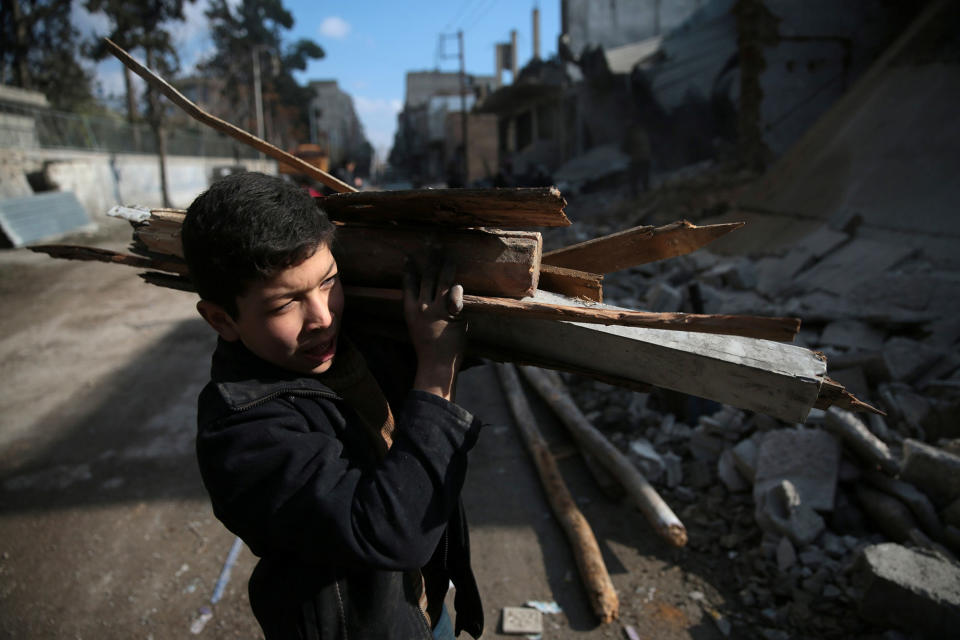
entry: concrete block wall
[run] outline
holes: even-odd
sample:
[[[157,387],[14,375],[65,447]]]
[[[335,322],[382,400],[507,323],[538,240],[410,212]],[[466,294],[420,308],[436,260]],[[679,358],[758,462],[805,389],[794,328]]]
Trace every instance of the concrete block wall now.
[[[159,164],[156,156],[136,154],[115,154],[64,150],[32,149],[21,152],[23,174],[42,170],[49,181],[63,191],[73,191],[92,220],[101,221],[109,209],[116,204],[158,207],[163,205],[161,193]],[[209,185],[215,167],[240,164],[248,170],[277,174],[277,164],[274,160],[242,159],[238,162],[229,157],[201,157],[171,156],[167,159],[167,185],[172,207],[185,209],[193,199]]]

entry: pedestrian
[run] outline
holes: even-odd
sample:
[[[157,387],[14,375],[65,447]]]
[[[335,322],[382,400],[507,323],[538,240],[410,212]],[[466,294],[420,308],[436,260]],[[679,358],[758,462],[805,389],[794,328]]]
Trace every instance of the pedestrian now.
[[[250,604],[267,640],[298,638],[451,639],[463,629],[478,638],[483,631],[483,610],[470,562],[467,526],[460,495],[467,469],[467,454],[478,437],[481,422],[452,402],[452,388],[462,357],[467,323],[459,317],[463,288],[453,284],[450,270],[410,268],[404,276],[404,311],[411,346],[371,336],[350,322],[333,248],[334,227],[306,192],[278,178],[247,172],[219,180],[190,205],[183,226],[183,247],[190,274],[200,295],[197,310],[219,336],[212,359],[211,378],[198,398],[197,452],[200,470],[216,516],[260,558],[249,580]],[[443,602],[450,580],[456,587],[454,626]]]

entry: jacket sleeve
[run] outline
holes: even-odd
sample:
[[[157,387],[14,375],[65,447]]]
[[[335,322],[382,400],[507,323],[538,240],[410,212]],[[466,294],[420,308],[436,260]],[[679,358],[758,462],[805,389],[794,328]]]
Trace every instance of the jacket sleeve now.
[[[466,473],[467,452],[475,443],[481,423],[461,407],[431,394],[416,390],[409,392],[397,424],[393,445],[383,460],[371,468],[349,460],[336,429],[350,429],[331,403],[304,398],[274,400],[243,412],[230,412],[200,428],[197,441],[198,462],[217,517],[258,555],[300,562],[401,570],[423,567],[429,559],[457,505]],[[326,404],[327,410],[299,411],[296,403]]]

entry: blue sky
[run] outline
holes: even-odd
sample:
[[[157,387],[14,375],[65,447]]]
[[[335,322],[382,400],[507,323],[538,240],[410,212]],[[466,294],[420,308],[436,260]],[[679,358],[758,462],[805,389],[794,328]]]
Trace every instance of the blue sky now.
[[[396,123],[396,113],[403,107],[405,72],[438,68],[455,72],[458,68],[456,38],[445,41],[448,59],[437,59],[439,35],[464,30],[466,68],[469,74],[494,75],[494,45],[509,40],[511,28],[518,31],[518,65],[523,66],[532,57],[532,10],[536,4],[540,10],[540,46],[542,58],[555,54],[560,25],[560,0],[400,0],[357,0],[337,3],[312,0],[285,0],[284,5],[294,15],[295,25],[286,37],[289,42],[303,37],[317,41],[326,50],[326,58],[313,62],[298,79],[302,81],[336,79],[343,90],[351,94],[367,136],[381,154],[391,146]],[[188,22],[176,28],[184,67],[190,69],[211,47],[203,11],[207,0],[198,0],[194,5],[188,5]],[[122,91],[119,63],[111,61],[98,66],[98,74],[105,94]],[[75,19],[85,31],[103,30],[104,22],[74,7]]]

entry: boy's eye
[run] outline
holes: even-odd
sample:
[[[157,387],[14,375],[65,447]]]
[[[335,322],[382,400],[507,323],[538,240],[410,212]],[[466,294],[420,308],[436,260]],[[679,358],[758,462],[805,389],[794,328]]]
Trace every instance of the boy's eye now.
[[[327,288],[332,286],[337,280],[340,274],[334,274],[322,282],[322,287]]]
[[[270,313],[273,314],[281,313],[286,310],[289,309],[294,301],[295,300],[291,299],[283,303],[270,309]]]

